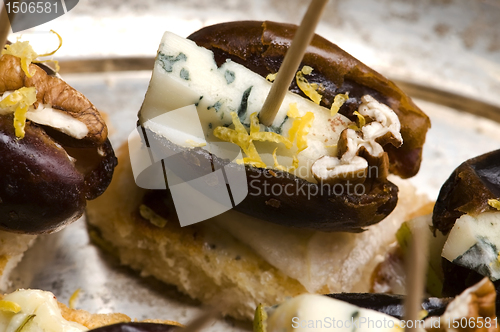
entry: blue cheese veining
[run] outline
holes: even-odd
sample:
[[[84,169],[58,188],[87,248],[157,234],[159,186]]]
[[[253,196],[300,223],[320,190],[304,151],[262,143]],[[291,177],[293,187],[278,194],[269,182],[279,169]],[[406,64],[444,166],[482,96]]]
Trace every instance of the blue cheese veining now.
[[[500,212],[485,212],[475,217],[470,215],[463,215],[456,221],[449,235],[442,252],[442,256],[455,264],[468,268],[488,277],[493,281],[500,280]]]
[[[199,142],[218,142],[220,137],[215,135],[217,128],[235,128],[233,112],[246,130],[250,131],[253,114],[256,120],[272,84],[265,79],[247,68],[229,60],[218,68],[212,52],[172,33],[166,31],[159,48],[150,85],[140,112],[140,122],[147,128],[161,135],[172,126],[160,120],[162,114],[195,104],[203,132],[203,137],[182,137],[182,146],[190,147],[185,141],[189,140]],[[311,170],[312,164],[323,156],[336,156],[339,139],[343,130],[354,124],[342,114],[332,111],[294,93],[288,92],[271,126],[267,127],[258,124],[260,133],[272,132],[290,141],[292,145],[281,144],[274,139],[255,140],[255,151],[258,155],[259,163],[247,155],[248,163],[263,167],[275,165],[293,171],[298,176],[313,182],[317,182]],[[400,137],[399,129],[399,121],[393,111],[371,98],[365,100],[358,111],[370,110],[373,124],[366,128],[372,131],[361,134],[370,136],[366,141],[375,140],[378,136],[391,132],[393,137]],[[351,161],[344,158],[342,164]],[[394,116],[397,123],[392,126]],[[294,126],[303,130],[297,131]],[[304,123],[298,123],[301,118]]]

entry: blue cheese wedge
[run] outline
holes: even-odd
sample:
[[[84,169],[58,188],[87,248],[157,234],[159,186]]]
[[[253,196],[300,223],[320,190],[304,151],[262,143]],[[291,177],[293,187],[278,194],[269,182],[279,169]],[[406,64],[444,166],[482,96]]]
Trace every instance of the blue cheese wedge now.
[[[489,277],[493,281],[500,280],[500,212],[486,212],[475,217],[468,215],[461,216],[455,223],[444,246],[442,253],[442,257],[453,263],[476,271],[482,275]]]
[[[258,114],[272,85],[264,78],[244,67],[229,60],[218,68],[212,52],[172,33],[166,32],[163,37],[157,55],[150,85],[140,112],[140,119],[144,126],[155,132],[160,133],[181,146],[190,147],[187,141],[200,142],[200,137],[182,137],[177,134],[169,136],[165,128],[169,128],[168,117],[158,117],[164,113],[195,104],[206,141],[219,141],[213,134],[216,127],[229,127],[233,125],[232,113],[236,113],[238,120],[249,130],[252,113]],[[260,132],[273,132],[287,138],[295,120],[302,117],[308,113],[312,113],[314,119],[305,136],[306,147],[302,151],[295,143],[292,148],[287,148],[282,144],[274,142],[256,142],[255,145],[265,165],[274,165],[273,152],[277,147],[277,159],[282,166],[291,166],[294,154],[298,160],[298,167],[305,166],[298,176],[315,182],[310,170],[312,163],[324,155],[335,155],[340,133],[352,122],[341,114],[331,115],[331,111],[295,94],[288,92],[273,123],[270,127],[260,126]]]
[[[9,332],[15,332],[19,331],[26,332],[74,332],[87,331],[88,329],[84,326],[74,322],[68,321],[62,317],[61,311],[53,294],[49,292],[38,290],[19,290],[5,296],[0,302],[0,331]]]

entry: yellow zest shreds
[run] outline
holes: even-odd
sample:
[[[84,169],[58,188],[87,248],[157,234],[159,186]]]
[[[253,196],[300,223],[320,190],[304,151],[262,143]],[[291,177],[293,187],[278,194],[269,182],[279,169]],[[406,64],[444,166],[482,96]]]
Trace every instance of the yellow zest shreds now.
[[[340,108],[349,98],[348,93],[344,94],[337,94],[334,98],[334,102],[332,103],[331,112],[331,116],[333,116],[337,114],[340,109]]]
[[[34,73],[30,73],[28,69],[29,65],[34,59],[38,57],[38,55],[31,46],[28,41],[20,42],[22,41],[18,41],[10,45],[6,45],[4,50],[0,53],[3,55],[12,55],[20,58],[21,68],[27,77],[32,77]]]
[[[307,112],[304,116],[300,117],[297,107],[295,103],[291,103],[288,110],[287,115],[294,119],[291,127],[288,132],[289,136],[289,140],[293,143],[296,140],[297,152],[293,155],[292,170],[298,168],[298,160],[297,155],[302,151],[307,148],[307,141],[305,137],[307,134],[311,126],[314,119],[314,114],[311,112]]]
[[[296,73],[296,79],[297,85],[304,94],[308,97],[314,102],[319,105],[321,101],[322,97],[317,91],[319,87],[317,83],[309,83],[304,76],[309,74],[312,72],[312,68],[308,66],[304,66],[303,68]]]
[[[304,116],[300,117],[298,116],[298,112],[296,104],[289,104],[290,107],[287,113],[288,117],[295,118],[289,131],[289,138],[292,143],[295,139],[297,142],[298,153],[307,148],[307,142],[305,138],[308,132],[308,130],[311,126],[314,119],[314,114],[311,112],[307,112]]]
[[[256,141],[265,141],[277,143],[283,143],[287,148],[291,148],[293,143],[286,138],[278,134],[271,132],[260,132],[260,125],[256,113],[251,114],[250,119],[250,132],[248,133],[235,112],[231,112],[231,116],[233,121],[234,129],[220,126],[216,127],[213,132],[214,136],[222,140],[236,144],[240,147],[247,157],[237,161],[239,163],[243,163],[258,167],[266,168],[266,164],[262,160],[257,151],[253,142]]]
[[[0,101],[0,109],[5,109],[10,108],[14,113],[14,125],[16,137],[20,138],[20,139],[24,138],[25,133],[24,129],[26,120],[26,113],[29,107],[36,102],[36,88],[32,87],[23,87],[6,96],[7,97]]]
[[[488,205],[489,205],[494,208],[500,211],[500,200],[496,199],[489,199],[488,201]]]
[[[270,75],[269,73],[266,77],[266,80],[271,81],[269,82],[273,82],[276,79],[277,73],[272,74],[271,72]]]
[[[18,304],[14,302],[10,301],[0,300],[0,311],[9,312],[11,312],[15,314],[21,311],[21,306]]]
[[[309,129],[312,125],[312,123],[314,119],[314,114],[311,112],[307,112],[304,116],[300,118],[299,128],[298,128],[296,136],[298,151],[299,152],[303,151],[307,146],[307,141],[305,137],[309,131]],[[297,118],[294,122],[298,120]]]
[[[298,168],[299,160],[298,162],[297,154],[293,155],[293,157],[292,165],[291,169],[294,170]]]
[[[238,145],[247,156],[246,160],[254,162],[263,163],[254,146],[250,139],[250,136],[246,133],[238,133],[236,130],[220,126],[217,126],[213,132],[214,136],[224,141],[232,143]]]
[[[50,30],[50,32],[55,33],[59,40],[59,44],[58,46],[54,51],[47,53],[39,55],[39,57],[42,57],[54,55],[60,48],[61,47],[63,42],[62,38],[58,33],[53,30]]]
[[[274,168],[283,171],[287,171],[287,169],[283,166],[279,164],[276,153],[277,153],[278,148],[276,147],[273,152],[272,157],[273,155],[274,167]]]
[[[288,139],[279,134],[272,132],[256,132],[258,133],[253,133],[252,132],[251,137],[253,141],[265,141],[277,143],[282,143],[284,144],[286,148],[290,149],[292,147],[293,143]]]
[[[68,304],[69,308],[71,309],[75,309],[76,305],[76,302],[80,293],[80,288],[79,288],[75,290],[69,299]]]
[[[308,75],[312,73],[313,69],[312,67],[308,66],[303,66],[302,70],[301,70],[304,75]]]
[[[256,113],[252,113],[250,117],[250,135],[253,135],[260,132],[260,127],[258,118]]]
[[[55,32],[56,31],[51,30],[51,32],[55,33],[59,40],[59,46],[53,51],[45,54],[39,55],[35,52],[27,40],[23,42],[18,41],[10,45],[6,45],[5,49],[1,53],[2,55],[6,54],[15,56],[21,59],[21,68],[27,77],[32,77],[34,73],[30,73],[28,69],[31,63],[39,63],[53,61],[56,67],[56,71],[59,71],[59,66],[58,61],[48,60],[38,61],[34,60],[39,57],[49,56],[54,54],[62,45],[62,39],[60,35]]]
[[[361,128],[366,124],[366,120],[364,116],[357,111],[353,112],[353,114],[355,114],[358,118],[359,124],[359,128]]]

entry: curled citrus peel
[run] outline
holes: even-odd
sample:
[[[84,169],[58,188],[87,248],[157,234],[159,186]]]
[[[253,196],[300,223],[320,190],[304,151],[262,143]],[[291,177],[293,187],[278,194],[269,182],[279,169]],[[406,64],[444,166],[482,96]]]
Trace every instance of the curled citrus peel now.
[[[340,109],[340,108],[349,98],[348,93],[344,94],[337,94],[334,98],[334,102],[332,103],[331,110],[331,116],[333,116],[337,114]]]
[[[494,208],[500,211],[500,200],[496,199],[489,199],[488,201],[488,205],[489,205]]]
[[[296,74],[296,82],[301,91],[314,102],[319,105],[321,101],[322,97],[317,91],[319,89],[319,85],[315,83],[309,83],[303,75],[308,75],[312,73],[313,68],[309,66],[303,66],[302,70],[299,70]]]
[[[23,87],[10,94],[2,100],[0,102],[0,109],[10,109],[14,114],[14,121],[15,135],[20,139],[24,138],[25,134],[26,115],[28,108],[36,102],[36,88],[32,87]]]
[[[289,138],[291,142],[296,141],[297,151],[293,157],[292,168],[295,169],[298,167],[298,160],[297,155],[302,151],[307,148],[307,141],[305,137],[307,134],[311,126],[314,119],[314,115],[312,112],[308,112],[303,116],[301,117],[298,111],[297,104],[293,103],[289,105],[289,109],[287,113],[289,117],[294,119],[292,126],[289,130]]]
[[[353,114],[357,116],[358,119],[357,124],[355,123],[354,122],[349,125],[349,128],[354,130],[357,131],[361,130],[362,127],[365,126],[366,122],[366,118],[362,114],[357,111],[354,111]]]
[[[274,132],[260,132],[260,125],[256,113],[251,114],[250,119],[250,130],[248,133],[235,112],[231,112],[234,128],[234,129],[220,126],[216,127],[213,132],[214,136],[224,141],[236,144],[240,147],[247,157],[237,162],[248,164],[257,167],[265,168],[266,164],[262,160],[254,145],[253,141],[265,141],[284,144],[288,148],[292,148],[292,142],[286,138]]]
[[[21,311],[21,309],[22,309],[20,305],[14,302],[5,300],[0,300],[0,311],[9,312],[11,312],[15,314]]]
[[[1,55],[7,54],[15,56],[21,59],[21,67],[26,76],[30,78],[36,73],[33,71],[30,73],[28,68],[31,63],[36,63],[53,62],[56,67],[56,72],[59,71],[59,66],[58,61],[52,60],[44,60],[40,61],[35,59],[41,57],[50,56],[56,53],[62,45],[62,39],[60,35],[53,30],[49,30],[58,36],[59,41],[59,45],[54,51],[40,55],[35,52],[27,40],[23,42],[18,41],[10,45],[6,45],[4,50],[2,50]]]

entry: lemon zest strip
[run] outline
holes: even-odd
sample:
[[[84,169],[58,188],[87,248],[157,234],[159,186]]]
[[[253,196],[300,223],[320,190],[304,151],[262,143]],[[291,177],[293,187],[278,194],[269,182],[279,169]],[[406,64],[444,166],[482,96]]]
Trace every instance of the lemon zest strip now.
[[[343,104],[349,99],[348,92],[345,94],[337,94],[334,98],[334,102],[332,103],[331,110],[331,116],[335,116],[338,112]]]
[[[247,157],[236,161],[238,162],[248,164],[258,167],[266,167],[266,164],[262,160],[257,151],[253,142],[256,141],[265,141],[284,144],[288,148],[292,148],[293,142],[279,134],[272,132],[260,132],[260,124],[256,113],[252,113],[250,116],[250,129],[248,133],[235,112],[231,112],[231,116],[233,121],[234,129],[221,126],[216,127],[213,132],[214,136],[224,141],[230,142],[239,146]]]
[[[500,200],[496,199],[489,199],[488,201],[488,205],[489,205],[494,208],[500,211]]]
[[[0,300],[0,311],[9,312],[16,314],[22,310],[20,309],[22,309],[20,305],[14,302],[5,300]]]
[[[76,305],[76,302],[80,293],[80,288],[77,288],[70,297],[68,303],[69,308],[71,309],[75,309]]]
[[[297,85],[301,91],[315,103],[319,105],[321,101],[322,97],[317,91],[319,87],[317,83],[309,83],[307,79],[303,75],[308,75],[312,73],[312,68],[308,66],[303,66],[302,70],[297,71],[296,76],[296,81]]]
[[[14,119],[13,123],[15,130],[15,136],[21,139],[25,137],[25,131],[26,115],[28,108],[36,102],[36,88],[32,87],[23,87],[6,96],[7,97],[0,101],[0,109],[3,108],[4,109],[9,108],[13,111],[14,115]]]
[[[35,63],[54,62],[56,69],[56,73],[60,69],[58,61],[50,60],[44,60],[40,61],[35,59],[39,57],[49,56],[52,55],[59,50],[62,45],[62,39],[60,35],[53,30],[49,30],[56,34],[59,40],[59,46],[53,51],[45,54],[39,55],[34,51],[32,47],[27,40],[23,42],[18,41],[10,45],[5,46],[1,53],[2,55],[6,54],[15,56],[19,58],[21,63],[21,68],[28,78],[32,78],[35,72],[29,72],[29,66],[31,63]]]
[[[366,120],[364,116],[357,111],[354,111],[353,114],[355,114],[358,118],[359,124],[359,128],[361,128],[366,124]]]
[[[277,73],[271,73],[266,76],[266,80],[271,81],[269,82],[273,82],[276,79]]]

